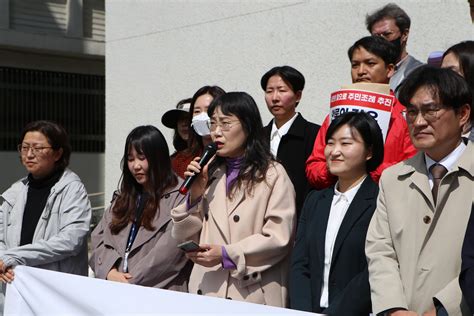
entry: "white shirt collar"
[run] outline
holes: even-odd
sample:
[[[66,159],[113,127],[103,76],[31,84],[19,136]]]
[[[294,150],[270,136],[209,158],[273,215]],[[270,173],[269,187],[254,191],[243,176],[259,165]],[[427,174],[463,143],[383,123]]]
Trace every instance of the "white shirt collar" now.
[[[278,134],[281,138],[282,137],[287,134],[290,128],[297,117],[298,116],[298,112],[296,112],[293,117],[289,120],[283,125],[278,129],[275,122],[275,119],[273,119],[273,121],[271,133],[271,138],[272,138]]]
[[[337,181],[337,182],[334,189],[335,199],[338,199],[344,196],[350,204],[354,198],[359,189],[366,178],[368,176],[365,176],[356,186],[352,188],[345,192],[341,192],[337,190],[338,184],[339,186],[339,181]]]
[[[449,171],[451,170],[453,166],[458,160],[464,151],[467,146],[466,146],[462,140],[461,140],[460,144],[450,153],[439,161],[435,161],[429,157],[426,153],[424,154],[425,158],[426,166],[428,173],[429,174],[430,174],[429,170],[431,166],[437,163],[442,165]]]

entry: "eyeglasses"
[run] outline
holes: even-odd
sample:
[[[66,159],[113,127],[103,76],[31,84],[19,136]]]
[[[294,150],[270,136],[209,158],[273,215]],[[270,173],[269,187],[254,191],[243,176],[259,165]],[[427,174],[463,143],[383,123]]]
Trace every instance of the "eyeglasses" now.
[[[30,150],[30,148],[34,156],[44,154],[45,149],[49,149],[53,147],[36,147],[19,144],[17,147],[18,152],[23,155],[27,155]]]
[[[223,131],[227,132],[228,131],[235,125],[241,123],[238,121],[227,121],[219,123],[215,121],[208,121],[207,123],[209,128],[211,132],[214,132],[217,128],[218,127]]]
[[[434,107],[418,109],[414,107],[410,107],[402,112],[407,122],[412,123],[415,121],[420,113],[425,121],[429,122],[433,122],[437,120],[438,118],[438,112],[444,107]]]

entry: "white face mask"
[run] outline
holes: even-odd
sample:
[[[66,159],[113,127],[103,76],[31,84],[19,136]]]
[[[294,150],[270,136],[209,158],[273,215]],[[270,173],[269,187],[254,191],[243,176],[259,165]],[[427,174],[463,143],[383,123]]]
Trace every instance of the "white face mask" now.
[[[208,122],[211,120],[206,112],[201,112],[200,114],[193,117],[191,125],[198,135],[202,136],[206,136],[210,135],[210,131],[208,126]]]

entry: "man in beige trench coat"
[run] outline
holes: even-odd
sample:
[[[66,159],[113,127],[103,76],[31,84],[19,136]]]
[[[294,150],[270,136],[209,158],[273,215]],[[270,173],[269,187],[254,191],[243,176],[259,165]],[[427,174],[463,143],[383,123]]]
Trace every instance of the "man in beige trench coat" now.
[[[471,315],[463,299],[458,280],[461,264],[461,249],[474,195],[474,150],[472,142],[465,143],[461,137],[462,127],[471,117],[471,93],[466,82],[449,69],[438,69],[422,66],[416,70],[407,78],[400,91],[400,101],[407,107],[406,116],[413,144],[420,151],[414,157],[389,168],[382,174],[377,207],[368,230],[366,243],[373,310],[375,315]],[[445,170],[440,174],[435,171]]]

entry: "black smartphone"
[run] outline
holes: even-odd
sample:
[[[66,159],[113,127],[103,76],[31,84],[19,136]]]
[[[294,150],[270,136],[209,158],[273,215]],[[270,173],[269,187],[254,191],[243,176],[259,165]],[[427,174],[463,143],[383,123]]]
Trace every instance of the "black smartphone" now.
[[[177,245],[177,247],[186,252],[199,251],[204,251],[197,243],[191,240],[190,240],[188,241],[187,241]]]

